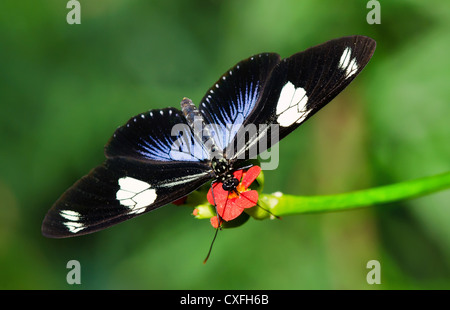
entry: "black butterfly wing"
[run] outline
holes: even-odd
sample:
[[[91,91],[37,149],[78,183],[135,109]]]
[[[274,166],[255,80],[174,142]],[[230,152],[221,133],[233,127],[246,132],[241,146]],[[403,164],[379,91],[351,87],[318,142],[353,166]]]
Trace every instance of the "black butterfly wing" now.
[[[338,95],[362,70],[367,64],[374,52],[376,44],[373,39],[362,36],[352,36],[332,40],[298,53],[281,61],[273,70],[270,77],[263,89],[261,100],[242,126],[243,130],[249,124],[256,125],[256,133],[248,137],[244,132],[238,133],[231,145],[233,151],[231,159],[235,160],[248,153],[251,148],[258,148],[253,153],[260,153],[269,148],[303,123]],[[267,143],[258,143],[264,138]],[[272,131],[277,131],[274,135]]]
[[[172,136],[172,127],[185,124],[185,120],[180,111],[173,109],[163,109],[141,114],[131,119],[125,126],[118,128],[105,149],[107,160],[77,182],[63,194],[48,212],[42,224],[42,232],[44,236],[58,238],[88,234],[108,227],[165,205],[190,193],[211,179],[213,175],[208,159],[202,157],[203,151],[192,155],[190,142],[194,140],[189,132],[185,133],[189,144],[177,143],[179,135]]]
[[[47,237],[60,238],[86,234],[100,230],[165,205],[190,193],[212,178],[210,173],[203,165],[196,163],[191,163],[188,167],[184,164],[171,162],[163,163],[157,166],[137,160],[121,158],[107,160],[104,164],[94,169],[86,176],[81,179],[65,192],[49,211],[43,221],[42,230],[43,235]]]
[[[361,71],[369,61],[375,49],[376,42],[372,39],[362,36],[352,36],[332,40],[293,55],[280,61],[278,54],[265,54],[257,55],[241,62],[227,73],[211,88],[202,101],[201,110],[205,118],[213,122],[219,123],[219,128],[225,128],[230,127],[234,129],[222,145],[227,158],[232,162],[242,158],[248,158],[248,153],[259,154],[294,130],[329,102],[348,85]],[[235,118],[237,108],[236,102],[241,102],[242,110],[246,112]],[[276,131],[275,135],[279,138],[272,142],[272,131]],[[257,144],[260,140],[266,138],[267,144]],[[257,148],[254,152],[249,152],[251,148]],[[234,79],[228,79],[231,72]],[[236,70],[237,66],[246,70]]]
[[[280,140],[299,126],[328,103],[350,84],[356,76],[360,73],[370,60],[375,50],[376,43],[372,38],[361,36],[352,36],[332,40],[298,53],[281,61],[273,70],[262,95],[263,100],[254,113],[247,118],[247,123],[262,124],[275,124],[280,126]]]

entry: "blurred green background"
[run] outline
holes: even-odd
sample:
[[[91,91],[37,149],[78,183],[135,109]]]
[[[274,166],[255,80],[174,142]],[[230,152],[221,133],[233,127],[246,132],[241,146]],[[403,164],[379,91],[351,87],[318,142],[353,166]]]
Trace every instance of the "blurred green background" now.
[[[194,219],[189,208],[170,205],[97,233],[77,238],[54,240],[41,237],[40,226],[44,215],[58,197],[78,179],[104,160],[103,147],[117,127],[135,115],[153,108],[177,107],[184,95],[198,103],[206,90],[230,67],[253,54],[270,51],[279,53],[284,57],[336,37],[357,34],[372,36],[377,42],[377,51],[365,70],[344,92],[303,126],[280,143],[280,163],[277,170],[266,172],[265,192],[280,191],[296,195],[332,194],[383,185],[445,172],[450,170],[450,77],[450,3],[445,1],[381,1],[381,25],[368,25],[366,1],[270,1],[145,1],[131,0],[91,1],[81,0],[81,25],[67,25],[66,0],[28,1],[1,0],[0,8],[0,289],[419,289],[450,288],[450,190],[414,200],[346,212],[285,217],[281,220],[267,221],[251,220],[241,227],[220,232],[211,257],[206,265],[202,264],[214,232],[208,221]],[[66,263],[73,258],[81,262],[81,286],[71,286],[66,283]],[[381,285],[368,285],[366,263],[374,259],[381,263]]]

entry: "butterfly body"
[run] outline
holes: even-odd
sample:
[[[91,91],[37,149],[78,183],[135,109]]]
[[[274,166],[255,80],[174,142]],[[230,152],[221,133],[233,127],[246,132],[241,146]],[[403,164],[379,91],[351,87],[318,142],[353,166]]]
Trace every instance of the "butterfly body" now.
[[[240,62],[219,78],[207,92],[197,108],[189,98],[181,100],[181,110],[173,108],[158,109],[139,114],[117,129],[105,147],[105,162],[92,170],[72,186],[59,198],[48,212],[42,224],[42,232],[46,237],[61,238],[81,235],[98,231],[165,205],[187,195],[207,182],[222,183],[222,189],[234,194],[240,181],[234,174],[250,159],[268,149],[303,123],[329,102],[357,76],[372,57],[376,45],[373,39],[362,36],[351,36],[332,40],[283,59],[276,53],[258,54]]]
[[[205,125],[202,115],[190,98],[183,98],[180,104],[181,108],[189,126],[190,126],[196,136],[201,140],[204,145],[208,145],[208,149],[211,160],[211,166],[215,175],[215,181],[223,183],[223,189],[229,191],[234,191],[239,183],[239,181],[232,174],[233,170],[226,159],[223,156],[223,150],[219,149],[214,143],[209,129]],[[197,126],[201,128],[201,131],[197,130]],[[195,123],[197,122],[201,125],[199,126]],[[211,140],[210,144],[206,143]]]
[[[223,150],[219,149],[214,143],[214,140],[212,139],[210,130],[206,127],[201,113],[189,98],[183,98],[180,104],[183,114],[185,117],[188,124],[197,138],[202,141],[203,145],[207,146],[207,152],[209,152],[210,161],[212,169],[215,175],[215,180],[223,183],[225,188],[231,190],[235,189],[239,182],[232,174],[232,170],[227,160],[223,156]],[[208,144],[209,140],[212,142]]]

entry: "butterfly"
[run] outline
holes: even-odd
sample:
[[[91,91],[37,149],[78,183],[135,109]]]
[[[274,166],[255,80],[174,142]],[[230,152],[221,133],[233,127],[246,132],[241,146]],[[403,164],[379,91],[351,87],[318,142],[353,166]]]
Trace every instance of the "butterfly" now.
[[[349,36],[329,41],[283,59],[276,53],[262,53],[241,61],[220,77],[207,92],[197,108],[189,98],[182,98],[181,109],[171,108],[157,109],[139,114],[117,129],[105,147],[105,161],[79,180],[58,199],[45,216],[42,226],[42,234],[47,237],[60,238],[89,234],[143,214],[180,199],[208,182],[221,183],[224,190],[234,192],[240,181],[235,178],[235,173],[244,166],[249,153],[260,154],[293,131],[339,94],[361,72],[373,55],[376,45],[373,39],[363,36]],[[278,139],[261,146],[258,142],[276,131]],[[256,129],[249,132],[244,129],[251,125]]]

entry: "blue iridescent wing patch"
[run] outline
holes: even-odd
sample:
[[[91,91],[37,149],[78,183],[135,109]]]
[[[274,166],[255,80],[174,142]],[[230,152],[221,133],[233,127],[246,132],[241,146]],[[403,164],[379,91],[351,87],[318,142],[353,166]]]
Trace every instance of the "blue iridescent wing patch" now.
[[[105,148],[105,154],[107,158],[118,157],[130,157],[142,160],[159,161],[180,161],[197,162],[209,160],[209,152],[197,138],[192,134],[192,130],[187,123],[181,111],[174,108],[165,108],[167,109],[155,110],[140,114],[130,119],[125,125],[118,128]]]
[[[206,124],[211,126],[212,135],[215,141],[217,146],[224,150],[228,146],[244,123],[246,119],[255,108],[261,100],[261,96],[263,88],[273,69],[280,60],[279,54],[270,53],[258,54],[238,63],[224,74],[220,78],[207,92],[201,101],[199,108],[202,114]]]

